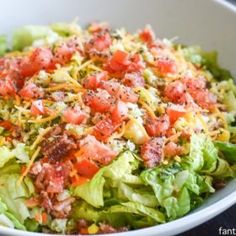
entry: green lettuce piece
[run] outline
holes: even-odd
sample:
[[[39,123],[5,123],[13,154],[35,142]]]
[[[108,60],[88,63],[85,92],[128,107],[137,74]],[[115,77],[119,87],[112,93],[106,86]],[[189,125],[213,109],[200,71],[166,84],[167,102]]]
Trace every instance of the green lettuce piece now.
[[[202,50],[201,47],[197,46],[188,46],[190,47],[186,47],[182,48],[182,51],[186,60],[187,60],[198,66],[202,66],[204,67],[212,73],[215,79],[220,80],[227,80],[233,78],[229,71],[220,67],[218,63],[218,56],[216,51],[208,52]]]
[[[88,221],[97,222],[101,216],[101,212],[103,211],[100,211],[97,209],[93,207],[84,201],[80,200],[75,203],[72,209],[74,209],[73,210],[72,214],[71,214],[74,219],[84,219]]]
[[[4,166],[7,162],[13,158],[14,158],[14,154],[9,150],[10,149],[4,146],[2,147],[0,147],[0,168]]]
[[[218,160],[217,167],[215,171],[211,173],[211,175],[217,177],[217,178],[221,178],[234,177],[234,172],[230,166],[228,162],[223,159],[219,158]]]
[[[147,216],[160,223],[164,223],[165,221],[165,217],[163,213],[156,209],[150,208],[143,205],[139,203],[129,202],[125,202],[127,203],[123,203],[120,205],[116,205],[111,207],[111,208],[107,211],[112,213],[119,212],[131,213],[139,215]]]
[[[195,171],[200,171],[204,173],[209,173],[215,170],[218,156],[217,151],[213,143],[206,135],[202,134],[194,134],[191,136],[190,147],[190,151],[189,156],[183,161],[186,161],[191,169]]]
[[[132,170],[134,167],[135,159],[131,152],[127,151],[126,151],[119,156],[117,160],[113,161],[110,165],[102,168],[99,171],[92,179],[92,180],[85,184],[79,186],[74,189],[72,189],[72,195],[79,197],[80,197],[90,204],[95,207],[100,207],[104,205],[103,192],[104,185],[106,180],[110,183],[113,187],[118,185],[119,182],[123,180],[121,179],[127,175],[127,174],[131,174]]]
[[[15,158],[16,157],[20,162],[24,163],[28,163],[29,161],[29,156],[27,150],[26,151],[27,147],[26,148],[25,144],[22,143],[18,143],[15,148],[14,148],[12,152]]]
[[[50,29],[49,27],[45,26],[39,26],[27,25],[29,26],[24,26],[20,28],[19,28],[14,32],[12,42],[13,50],[21,50],[28,46],[31,46],[32,44],[35,40],[44,39],[47,37],[57,37],[57,34]]]
[[[81,29],[79,25],[74,22],[67,24],[69,23],[65,23],[61,22],[62,23],[57,23],[50,25],[50,28],[55,32],[61,36],[66,37],[67,37],[76,33],[80,32]]]
[[[4,167],[5,164],[11,160],[15,158],[14,157],[18,160],[23,163],[27,163],[29,160],[29,156],[27,150],[26,151],[27,147],[22,143],[18,143],[14,149],[10,150],[8,147],[4,146],[0,147],[0,168]]]
[[[6,204],[5,204],[1,201],[1,197],[0,199],[0,225],[12,228],[16,228],[18,229],[25,230],[25,228],[23,224],[21,224],[15,216],[9,212],[7,207]]]
[[[129,186],[127,184],[121,183],[118,188],[118,196],[120,199],[129,200],[129,201],[139,203],[149,207],[156,207],[158,204],[158,202],[152,190],[150,192],[150,189],[140,188],[136,189]]]
[[[184,215],[190,211],[191,209],[190,202],[190,198],[188,190],[185,188],[184,188],[178,193],[177,197],[172,196],[167,198],[163,201],[163,206],[165,207],[167,214],[167,216],[171,219],[175,219]]]
[[[202,199],[201,195],[204,194],[205,195],[214,192],[214,188],[212,186],[212,177],[207,175],[202,175],[191,168],[185,163],[181,163],[173,162],[168,165],[160,166],[152,169],[146,170],[141,173],[141,176],[146,184],[152,187],[153,190],[160,206],[163,207],[168,218],[168,220],[172,220],[177,218],[186,214],[200,203]]]
[[[0,56],[3,56],[7,50],[7,40],[6,36],[2,35],[0,35]]]
[[[19,182],[20,174],[13,173],[11,174],[5,174],[0,176],[0,186],[2,186],[0,189],[0,197],[7,207],[10,214],[11,213],[22,225],[26,218],[30,216],[29,212],[24,202],[26,198],[28,198],[33,194],[34,190],[32,186],[33,186],[30,180],[27,178],[20,183]]]
[[[83,199],[90,204],[95,207],[100,207],[104,205],[103,194],[103,189],[105,181],[104,176],[103,178],[104,169],[101,169],[93,178],[91,181],[85,184],[81,185],[77,187],[73,190],[73,195],[79,197]]]
[[[233,91],[229,91],[224,94],[224,99],[223,101],[226,106],[226,107],[229,112],[234,112],[235,114],[236,108],[236,99],[235,95]]]
[[[224,154],[225,159],[226,159],[231,163],[236,163],[236,144],[234,144],[226,142],[217,141],[214,143],[215,145],[218,149],[220,151]]]

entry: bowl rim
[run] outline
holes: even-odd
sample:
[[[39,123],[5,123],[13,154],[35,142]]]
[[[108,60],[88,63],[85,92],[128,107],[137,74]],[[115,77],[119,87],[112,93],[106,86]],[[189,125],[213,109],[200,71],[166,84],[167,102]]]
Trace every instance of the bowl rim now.
[[[196,212],[191,213],[185,216],[170,222],[142,229],[132,230],[133,231],[124,232],[109,234],[98,234],[101,236],[106,236],[110,235],[115,236],[131,236],[133,235],[137,236],[141,236],[145,235],[146,236],[153,235],[154,231],[157,234],[165,234],[165,236],[173,235],[173,229],[175,229],[174,235],[175,234],[186,231],[199,225],[211,219],[217,215],[221,213],[236,203],[236,190],[231,193],[225,197],[206,207]],[[5,227],[0,225],[0,234],[23,236],[52,236],[52,234],[47,234],[43,233],[26,231]],[[233,4],[225,0],[213,0],[214,3],[220,5],[230,11],[236,14],[236,5]],[[58,235],[64,235],[62,234],[55,234]]]

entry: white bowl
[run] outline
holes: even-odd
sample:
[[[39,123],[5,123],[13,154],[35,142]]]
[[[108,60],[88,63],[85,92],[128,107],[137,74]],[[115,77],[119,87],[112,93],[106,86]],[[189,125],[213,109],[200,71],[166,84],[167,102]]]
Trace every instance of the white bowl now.
[[[112,26],[117,27],[123,26],[132,31],[142,28],[145,24],[151,24],[153,27],[158,37],[162,37],[171,38],[178,35],[180,41],[186,44],[197,44],[208,50],[218,50],[220,58],[220,64],[229,69],[236,77],[236,8],[224,1],[216,0],[149,0],[88,0],[84,1],[80,0],[9,0],[1,2],[0,27],[0,34],[5,33],[9,34],[16,28],[22,25],[31,24],[45,24],[62,21],[71,21],[78,15],[81,25],[94,20],[104,20],[109,22]],[[161,225],[139,230],[116,234],[111,235],[128,236],[134,235],[137,236],[165,236],[177,234],[187,230],[207,221],[231,206],[236,202],[236,180],[233,180],[223,189],[213,195],[200,207],[186,216],[172,222]],[[27,232],[5,228],[0,226],[0,235],[20,235],[24,236],[31,235],[39,235],[41,234]]]

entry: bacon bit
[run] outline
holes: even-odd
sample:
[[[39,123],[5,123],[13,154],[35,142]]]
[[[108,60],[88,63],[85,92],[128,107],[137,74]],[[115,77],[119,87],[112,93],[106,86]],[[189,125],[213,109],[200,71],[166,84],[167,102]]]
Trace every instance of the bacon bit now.
[[[75,150],[77,147],[76,141],[73,136],[69,136],[61,127],[55,127],[51,132],[47,133],[47,135],[44,140],[41,144],[42,149],[42,153],[43,155],[48,157],[49,162],[55,162],[60,161],[69,154],[71,150]],[[48,135],[50,138],[49,140],[47,137]]]
[[[141,156],[144,162],[144,165],[149,168],[151,168],[157,166],[161,161],[163,157],[163,150],[164,140],[161,138],[153,138],[146,143],[141,146]]]
[[[178,156],[182,154],[184,150],[183,147],[180,146],[173,142],[169,142],[169,143],[165,145],[163,151],[164,149],[164,156],[167,157],[173,157]]]
[[[147,132],[150,136],[161,136],[166,135],[167,132],[170,127],[170,123],[169,118],[167,115],[163,115],[163,116],[155,118],[148,118],[145,125],[145,128]]]

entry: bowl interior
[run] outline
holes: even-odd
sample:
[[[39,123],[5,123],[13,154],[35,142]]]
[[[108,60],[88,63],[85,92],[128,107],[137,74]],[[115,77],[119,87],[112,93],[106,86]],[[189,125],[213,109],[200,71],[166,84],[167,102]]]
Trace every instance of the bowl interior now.
[[[235,58],[236,52],[236,32],[235,28],[236,22],[236,9],[230,10],[223,1],[217,0],[196,1],[194,0],[184,0],[180,1],[176,0],[169,1],[161,0],[121,0],[117,1],[111,0],[50,0],[37,0],[33,1],[29,0],[22,0],[20,1],[10,0],[2,2],[2,9],[4,9],[0,15],[0,34],[9,33],[15,28],[27,24],[46,24],[61,21],[72,21],[75,17],[79,17],[80,23],[85,24],[95,20],[104,21],[108,21],[113,27],[125,27],[133,31],[143,27],[147,24],[152,25],[158,37],[172,38],[178,36],[180,42],[187,44],[197,44],[208,50],[218,50],[220,57],[220,63],[231,71],[236,76]]]

